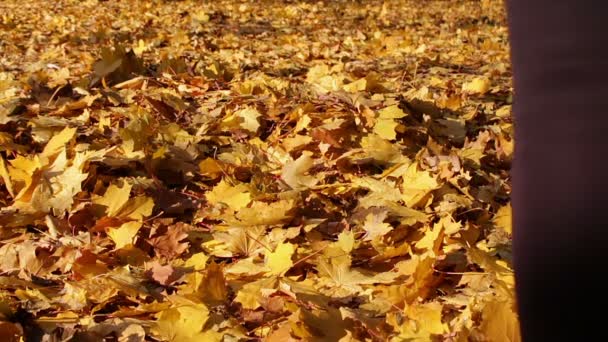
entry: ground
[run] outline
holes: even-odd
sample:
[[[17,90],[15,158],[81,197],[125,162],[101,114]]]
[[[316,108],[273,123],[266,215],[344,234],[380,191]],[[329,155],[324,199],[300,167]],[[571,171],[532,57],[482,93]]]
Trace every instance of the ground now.
[[[389,341],[519,341],[511,258],[510,168],[514,145],[511,112],[511,77],[505,16],[501,1],[150,1],[3,0],[0,7],[0,332],[6,341],[99,341]]]

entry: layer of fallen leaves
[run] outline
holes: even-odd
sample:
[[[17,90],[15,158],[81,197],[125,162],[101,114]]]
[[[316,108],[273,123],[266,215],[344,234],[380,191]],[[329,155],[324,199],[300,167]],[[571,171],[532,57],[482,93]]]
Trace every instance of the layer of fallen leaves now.
[[[0,332],[5,340],[25,340],[202,341],[430,341],[519,341],[514,304],[510,238],[509,169],[513,151],[507,35],[501,1],[187,1],[3,0],[0,7]]]

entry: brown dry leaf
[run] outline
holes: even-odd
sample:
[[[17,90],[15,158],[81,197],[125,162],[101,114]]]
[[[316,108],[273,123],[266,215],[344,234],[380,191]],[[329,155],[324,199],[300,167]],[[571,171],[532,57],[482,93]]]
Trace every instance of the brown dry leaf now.
[[[211,303],[223,302],[227,299],[228,291],[226,284],[226,280],[223,271],[223,267],[215,263],[211,263],[207,268],[199,286],[199,294],[204,302]]]
[[[175,279],[176,274],[176,270],[170,265],[161,265],[159,262],[155,261],[148,265],[149,272],[152,279],[156,281],[160,284],[166,286],[172,283]]]
[[[0,154],[0,176],[2,179],[5,186],[11,197],[14,197],[15,195],[12,185],[11,179],[10,178],[9,173],[4,160],[2,156]]]
[[[166,258],[173,258],[178,256],[185,252],[188,249],[189,245],[188,241],[182,241],[188,237],[188,233],[183,230],[180,226],[171,226],[167,228],[167,233],[163,235],[152,238],[150,241],[154,248],[157,254]]]
[[[23,341],[23,328],[18,324],[13,323],[9,322],[0,322],[0,336],[2,336],[6,342],[18,342]]]

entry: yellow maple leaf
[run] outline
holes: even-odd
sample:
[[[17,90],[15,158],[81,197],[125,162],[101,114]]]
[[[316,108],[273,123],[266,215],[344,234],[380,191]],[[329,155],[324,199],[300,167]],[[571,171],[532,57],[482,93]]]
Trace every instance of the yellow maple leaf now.
[[[407,306],[404,311],[405,315],[410,319],[402,324],[396,324],[396,327],[400,333],[393,341],[400,341],[404,340],[413,341],[430,341],[433,335],[439,335],[448,331],[447,324],[442,322],[442,305],[437,302],[431,302],[427,303],[421,304],[418,303]],[[395,324],[394,320],[389,319],[389,322]]]
[[[178,342],[194,341],[194,337],[201,333],[203,326],[209,318],[209,311],[204,304],[191,304],[167,309],[160,312],[157,316],[156,326],[153,330],[163,338],[169,341]]]
[[[119,212],[123,205],[127,203],[131,191],[132,185],[124,181],[121,187],[113,184],[108,187],[106,191],[102,197],[94,198],[93,203],[106,206],[107,207],[106,212],[106,216],[115,216]]]
[[[291,258],[295,250],[294,244],[288,243],[281,243],[276,247],[274,252],[271,252],[266,255],[266,266],[270,269],[269,274],[276,275],[281,275],[290,269],[293,265]]]
[[[69,283],[65,283],[63,290],[61,292],[61,297],[57,298],[57,302],[66,306],[71,310],[80,310],[87,306],[87,294],[85,290],[81,287],[75,286]]]
[[[258,119],[261,115],[258,110],[252,107],[248,107],[239,110],[234,114],[241,119],[240,126],[244,129],[251,132],[256,133],[260,125]]]
[[[243,276],[253,276],[261,274],[266,272],[267,268],[263,264],[259,263],[254,263],[252,257],[242,259],[236,262],[229,265],[226,269],[226,274],[236,275]]]
[[[119,249],[134,243],[133,242],[136,235],[142,225],[142,222],[135,221],[131,221],[123,224],[117,228],[109,228],[108,232],[108,236],[113,240],[116,246],[116,249]]]
[[[76,132],[76,128],[65,127],[62,131],[55,135],[48,141],[43,150],[40,154],[41,159],[46,160],[49,158],[51,158],[61,152],[61,150],[65,148],[65,146],[68,142],[72,140]]]
[[[291,188],[296,189],[311,187],[315,185],[318,181],[314,176],[306,175],[306,174],[312,167],[315,161],[311,158],[312,152],[305,151],[297,160],[288,163],[284,165],[281,175],[281,177]]]
[[[180,294],[189,293],[197,293],[201,287],[201,285],[205,279],[205,274],[199,271],[204,270],[207,266],[207,262],[209,258],[204,252],[200,252],[192,255],[189,259],[184,262],[184,267],[188,268],[192,268],[195,272],[190,273],[186,275],[184,279],[185,283],[180,289]]]
[[[371,213],[366,216],[365,221],[362,228],[366,231],[366,235],[364,239],[366,241],[374,240],[383,236],[392,230],[394,228],[389,224],[384,222],[387,216],[387,211],[383,211],[378,213]]]
[[[366,90],[367,85],[367,81],[366,78],[361,78],[348,84],[343,86],[343,89],[347,91],[347,92],[354,93]]]
[[[310,143],[313,141],[313,138],[307,135],[296,134],[295,136],[286,138],[282,140],[282,145],[286,151],[290,151],[294,150],[299,147]]]
[[[310,68],[307,74],[306,81],[314,85],[317,91],[324,94],[333,91],[337,91],[341,89],[343,85],[344,77],[345,76],[341,75],[333,74],[329,67],[324,64],[320,64]]]
[[[434,177],[427,171],[418,171],[418,163],[412,163],[408,168],[406,172],[403,176],[402,193],[402,199],[408,207],[413,207],[419,204],[422,199],[433,190],[437,189],[440,186],[435,177]]]
[[[392,105],[382,109],[378,112],[380,120],[381,119],[396,119],[405,117],[407,114],[396,105]]]
[[[230,208],[235,211],[245,207],[250,203],[251,197],[246,184],[239,184],[235,186],[232,186],[222,179],[211,191],[206,194],[207,201],[212,204],[224,203]]]
[[[36,171],[42,167],[42,163],[38,155],[31,157],[18,156],[14,159],[10,160],[9,175],[13,183],[13,188],[16,193],[15,197],[16,199],[22,197],[30,188],[34,181],[33,176]]]
[[[494,224],[501,228],[508,233],[512,235],[512,208],[510,202],[506,205],[501,207],[497,212],[493,219]]]
[[[374,127],[373,132],[379,136],[385,139],[390,140],[396,140],[396,130],[398,123],[391,119],[378,119]]]
[[[377,281],[373,277],[369,277],[356,270],[350,268],[347,262],[329,262],[322,259],[317,264],[317,269],[319,272],[320,277],[319,282],[320,285],[329,289],[334,296],[351,295],[361,292],[364,289],[359,285],[368,284],[372,284]]]
[[[354,247],[355,243],[354,233],[351,231],[342,231],[338,236],[338,241],[335,242],[336,246],[340,248],[343,252],[350,253]]]
[[[240,224],[249,226],[266,225],[281,224],[293,217],[292,211],[295,205],[295,200],[280,200],[280,201],[269,203],[258,201],[253,202],[250,207],[243,208],[238,212],[237,217],[240,223]]]
[[[425,234],[425,236],[416,243],[414,247],[425,250],[429,253],[431,257],[436,257],[440,249],[441,245],[443,241],[444,233],[444,226],[440,223],[436,223],[433,228],[427,227]]]
[[[396,104],[382,109],[378,112],[378,117],[374,126],[373,132],[379,136],[385,139],[390,140],[396,140],[396,129],[399,124],[394,119],[404,118],[407,114],[402,111]]]
[[[131,198],[121,207],[119,211],[116,215],[118,217],[127,218],[141,221],[145,217],[150,216],[154,207],[154,202],[152,198],[144,196],[136,196],[138,197]]]
[[[478,77],[476,78],[475,78],[471,81],[463,84],[462,88],[463,92],[471,94],[484,94],[489,90],[491,85],[489,80],[486,78],[482,77]]]
[[[218,178],[222,173],[223,171],[221,167],[217,161],[212,158],[206,158],[199,163],[199,172],[203,175],[207,176],[214,179]]]
[[[512,303],[508,301],[499,301],[495,300],[486,304],[482,312],[482,322],[480,326],[480,329],[489,341],[521,342],[521,338],[518,318],[517,315],[513,309]]]
[[[246,309],[255,310],[261,306],[260,302],[263,298],[263,290],[268,289],[272,289],[276,288],[277,284],[277,278],[273,277],[268,278],[263,278],[259,280],[247,283],[242,287],[238,291],[234,301],[241,304],[245,310]]]
[[[209,258],[204,252],[194,253],[188,260],[187,259],[184,265],[186,267],[191,267],[195,269],[193,270],[199,271],[205,269],[206,265],[206,263]]]
[[[407,157],[403,155],[399,148],[396,145],[376,134],[370,134],[363,137],[361,141],[361,146],[365,154],[362,158],[368,158],[370,157],[379,162],[390,164],[404,163],[410,161]]]

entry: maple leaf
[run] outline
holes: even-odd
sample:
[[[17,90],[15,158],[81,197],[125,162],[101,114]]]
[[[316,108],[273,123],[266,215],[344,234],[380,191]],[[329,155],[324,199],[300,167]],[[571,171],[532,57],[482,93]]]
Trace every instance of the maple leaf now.
[[[205,159],[199,163],[199,169],[200,173],[211,178],[215,179],[220,177],[223,171],[222,168],[219,163],[215,160],[211,158],[207,158]]]
[[[251,107],[247,107],[239,110],[234,114],[242,120],[240,125],[244,129],[253,133],[257,132],[260,126],[258,119],[261,115],[256,109]]]
[[[7,190],[12,197],[16,196],[15,195],[10,177],[6,164],[3,157],[0,154],[0,176],[2,179]]]
[[[133,50],[126,51],[124,47],[117,45],[112,49],[106,48],[102,48],[101,55],[101,59],[94,64],[94,74],[89,85],[89,86],[93,86],[102,80],[107,79],[106,83],[117,83],[131,78],[138,74],[142,73],[144,69],[141,60],[137,58]]]
[[[243,308],[247,309],[254,310],[260,307],[263,297],[263,289],[275,289],[278,283],[277,284],[276,276],[272,278],[263,278],[259,280],[247,283],[238,291],[235,300],[236,302],[241,304]]]
[[[429,341],[433,335],[438,335],[442,334],[448,330],[447,325],[442,322],[442,307],[440,303],[436,302],[428,302],[430,303],[408,305],[404,311],[405,315],[410,319],[404,324],[400,324],[396,322],[392,322],[399,332],[399,335],[394,338],[395,341],[405,340],[412,341]]]
[[[378,289],[382,296],[392,303],[397,304],[405,302],[410,303],[418,298],[426,298],[432,289],[436,279],[433,266],[435,262],[434,258],[428,256],[420,257],[416,255],[409,263],[400,266],[400,271],[410,276],[404,284],[381,287]]]
[[[300,157],[292,162],[287,163],[283,168],[281,175],[281,178],[293,189],[300,189],[314,186],[319,181],[313,176],[309,175],[305,175],[312,167],[314,163],[310,152],[305,151]]]
[[[259,226],[254,226],[252,227],[232,227],[228,228],[224,231],[219,231],[214,234],[214,240],[204,243],[203,246],[211,254],[222,257],[229,257],[237,255],[243,255],[247,256],[254,255],[260,251],[263,247],[260,243],[259,239],[263,239],[264,228]]]
[[[291,200],[283,200],[267,204],[269,203],[258,201],[253,201],[250,207],[243,208],[238,212],[237,217],[242,224],[249,225],[269,225],[285,223],[288,220],[292,218],[292,211],[295,206],[295,201]]]
[[[211,191],[206,194],[206,200],[213,204],[223,203],[233,210],[238,210],[247,206],[252,199],[246,184],[239,184],[235,186],[231,186],[228,182],[222,179]]]
[[[137,221],[131,221],[123,224],[117,228],[109,228],[108,232],[108,236],[114,241],[117,249],[123,248],[134,243],[134,240],[138,232],[142,225],[142,223]]]
[[[190,242],[181,242],[188,237],[188,233],[184,231],[180,227],[176,226],[172,226],[167,228],[167,233],[163,235],[152,238],[150,241],[158,255],[168,258],[173,258],[178,256],[185,252],[188,248]]]
[[[367,87],[367,81],[364,77],[360,79],[352,82],[343,86],[343,89],[349,92],[354,93],[361,91],[364,91]]]
[[[175,269],[170,265],[161,265],[158,261],[154,261],[148,265],[150,275],[152,279],[156,281],[160,284],[166,286],[172,283],[177,277],[177,273]]]
[[[385,234],[389,232],[394,228],[389,224],[384,222],[387,216],[388,211],[382,211],[377,213],[371,213],[366,216],[365,221],[362,227],[366,232],[365,240],[369,241],[374,240],[385,235]]]
[[[294,246],[290,243],[281,243],[276,247],[274,251],[266,255],[266,265],[270,270],[269,274],[278,275],[282,275],[292,267],[293,263],[291,258],[295,250]]]
[[[82,309],[87,306],[87,294],[85,290],[77,286],[72,285],[66,282],[62,291],[61,290],[62,295],[58,299],[58,303],[64,305],[71,310],[77,311]]]
[[[197,271],[202,270],[206,267],[206,263],[209,258],[205,253],[201,252],[193,254],[188,260],[187,259],[184,265],[186,267],[192,267]]]
[[[475,78],[471,81],[463,84],[462,88],[463,92],[473,94],[485,94],[490,88],[490,81],[486,78],[476,77],[478,78]]]
[[[480,327],[480,329],[487,338],[491,340],[500,340],[512,342],[520,342],[522,339],[520,333],[519,323],[517,315],[513,307],[513,303],[506,301],[501,301],[495,300],[485,304],[482,314],[483,321]]]
[[[107,207],[106,212],[107,216],[116,216],[120,210],[127,202],[129,198],[132,187],[128,182],[123,182],[122,186],[118,186],[113,184],[108,187],[102,197],[96,198],[93,199],[93,203],[105,206]]]
[[[108,150],[90,151],[82,153],[77,153],[72,161],[68,160],[65,144],[72,140],[75,134],[75,129],[66,128],[52,137],[46,145],[43,151],[33,159],[18,158],[12,161],[12,167],[9,171],[8,179],[13,178],[18,182],[23,181],[26,185],[16,194],[13,207],[28,212],[46,213],[52,210],[57,215],[61,215],[72,206],[74,196],[81,191],[81,183],[89,176],[83,171],[87,162],[99,158],[109,151]]]
[[[223,267],[218,264],[212,262],[206,269],[198,290],[199,294],[205,303],[215,303],[223,302],[227,299],[228,291],[226,284],[226,280],[223,271]]]
[[[408,207],[413,207],[417,205],[433,190],[437,189],[440,186],[435,177],[434,177],[427,171],[417,171],[418,166],[417,163],[412,163],[407,169],[406,173],[403,175],[402,194],[402,198]]]
[[[367,276],[355,270],[350,269],[349,265],[343,262],[336,264],[322,260],[317,263],[317,268],[322,278],[320,278],[320,285],[323,286],[328,287],[333,294],[334,292],[337,296],[344,295],[354,295],[364,290],[360,285],[374,283],[374,279]]]
[[[154,330],[157,334],[168,341],[177,342],[182,342],[200,340],[202,328],[205,323],[209,318],[209,311],[204,304],[189,304],[161,311],[157,316],[156,326]]]
[[[364,153],[362,158],[371,158],[375,161],[382,164],[390,164],[405,163],[409,164],[409,159],[403,155],[399,148],[394,144],[377,134],[371,134],[364,136],[361,140],[361,146]]]
[[[506,233],[512,234],[512,211],[510,203],[504,206],[503,206],[497,211],[495,217],[494,215],[493,221],[497,226],[503,229]]]
[[[343,231],[338,235],[338,239],[336,243],[337,246],[342,250],[347,253],[350,253],[353,249],[355,245],[355,237],[353,232],[351,231]]]
[[[145,196],[138,196],[131,198],[122,206],[120,210],[116,215],[118,217],[136,220],[141,220],[145,217],[151,215],[155,204],[154,203],[153,199]]]
[[[389,140],[396,140],[396,132],[395,130],[399,124],[394,120],[405,117],[406,115],[398,106],[395,105],[384,108],[379,111],[375,126],[374,127],[374,133],[383,138]]]
[[[248,258],[242,259],[235,263],[228,266],[226,270],[226,274],[233,274],[241,276],[255,276],[267,272],[268,270],[263,264],[259,263],[254,263],[252,257]]]
[[[74,137],[76,132],[76,128],[65,127],[62,131],[55,135],[48,141],[43,150],[39,155],[43,163],[47,163],[54,157],[60,153],[65,147]]]
[[[316,90],[322,93],[327,93],[331,91],[336,91],[342,88],[344,79],[345,78],[343,75],[339,75],[333,74],[328,66],[324,64],[320,64],[310,68],[307,74],[306,81],[314,85]]]
[[[428,227],[423,238],[421,239],[415,244],[416,248],[423,249],[427,250],[431,257],[435,258],[438,254],[443,241],[444,233],[444,229],[442,224],[438,223],[434,225],[433,230]]]

